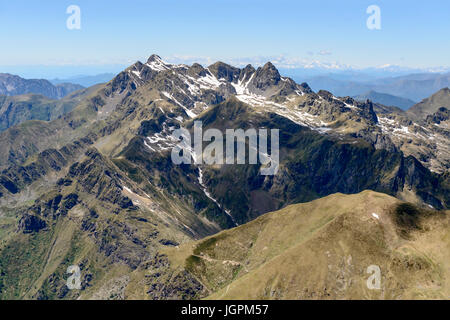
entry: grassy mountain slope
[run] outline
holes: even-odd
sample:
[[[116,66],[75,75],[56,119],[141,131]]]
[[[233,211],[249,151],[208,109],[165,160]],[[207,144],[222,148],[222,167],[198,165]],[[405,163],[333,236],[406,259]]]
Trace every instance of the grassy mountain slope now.
[[[444,88],[419,103],[413,106],[408,110],[408,114],[409,114],[416,119],[424,120],[427,116],[437,112],[439,108],[444,107],[450,110],[450,88]]]

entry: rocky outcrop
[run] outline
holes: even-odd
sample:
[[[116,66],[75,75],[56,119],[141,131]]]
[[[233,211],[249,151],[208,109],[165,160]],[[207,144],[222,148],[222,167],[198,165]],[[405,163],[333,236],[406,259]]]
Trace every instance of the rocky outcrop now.
[[[178,271],[173,271],[166,255],[158,254],[153,259],[146,263],[145,268],[150,271],[150,275],[146,276],[145,282],[148,289],[147,292],[148,298],[154,300],[192,300],[204,296],[207,289],[190,273],[184,270]]]
[[[229,82],[236,82],[239,78],[241,71],[239,68],[233,67],[229,65],[222,62],[218,62],[208,67],[209,71],[218,79],[224,79]]]
[[[87,159],[82,162],[73,164],[70,168],[68,175],[69,179],[76,179],[85,192],[95,195],[97,199],[117,205],[123,209],[134,209],[135,207],[130,199],[122,195],[122,178],[107,160],[95,149],[89,149],[86,153]]]

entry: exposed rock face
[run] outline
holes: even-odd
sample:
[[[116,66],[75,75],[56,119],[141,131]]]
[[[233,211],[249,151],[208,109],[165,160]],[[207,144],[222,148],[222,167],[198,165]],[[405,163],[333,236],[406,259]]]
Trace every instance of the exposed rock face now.
[[[299,85],[287,77],[282,77],[271,62],[255,70],[250,64],[242,69],[233,67],[222,62],[218,62],[206,68],[198,64],[190,66],[169,64],[156,55],[152,55],[145,63],[138,62],[126,69],[105,86],[103,92],[107,98],[118,104],[122,101],[132,101],[135,92],[140,90],[139,97],[146,91],[157,91],[160,97],[153,97],[154,101],[162,98],[182,110],[182,118],[192,118],[213,105],[220,103],[233,96],[257,108],[277,113],[286,116],[300,124],[320,129],[325,134],[347,133],[354,137],[362,138],[379,148],[384,148],[401,150],[407,155],[413,155],[429,168],[440,173],[448,168],[450,152],[441,141],[441,135],[447,135],[439,128],[424,128],[422,124],[412,121],[407,114],[393,108],[387,108],[380,114],[375,111],[372,101],[358,102],[348,97],[339,98],[328,92],[320,91],[317,95],[304,83]],[[105,104],[93,103],[96,112],[102,113],[101,117],[105,117]],[[441,93],[429,101],[444,101],[438,97],[447,95],[444,88]],[[85,125],[77,119],[70,123],[76,128]],[[17,157],[17,151],[29,150],[18,146],[13,155]],[[114,128],[110,127],[106,133],[111,133]],[[433,135],[440,136],[433,140]],[[30,150],[29,154],[37,151]]]
[[[236,68],[222,62],[218,62],[214,64],[208,67],[208,68],[214,76],[218,79],[224,79],[229,82],[234,82],[238,80],[236,79],[239,79],[241,71],[239,68]]]
[[[88,159],[81,163],[76,163],[70,167],[68,176],[72,179],[77,179],[85,192],[94,193],[99,200],[106,201],[119,206],[123,209],[134,208],[132,201],[128,198],[123,196],[122,191],[122,186],[120,182],[122,178],[110,165],[109,167],[107,160],[103,158],[103,156],[94,149],[87,150]]]
[[[427,123],[434,124],[439,124],[442,122],[448,121],[450,118],[450,110],[444,107],[442,107],[438,109],[438,111],[431,115],[427,116],[426,121]]]
[[[256,71],[256,70],[253,66],[249,64],[244,68],[242,70],[240,74],[239,82],[240,81],[244,83],[248,82],[252,76]]]
[[[60,172],[64,168],[71,164],[73,160],[79,156],[79,152],[82,152],[93,143],[91,135],[90,137],[86,137],[65,146],[58,150],[52,149],[48,149],[37,155],[37,159],[30,164],[22,166],[20,165],[13,165],[4,170],[0,174],[0,190],[6,190],[10,193],[15,194],[28,185],[50,173]]]
[[[150,275],[146,279],[146,284],[149,289],[147,293],[150,299],[155,300],[190,300],[204,296],[206,292],[204,286],[190,273],[184,270],[176,272],[170,269],[170,264],[166,255],[158,255],[146,264],[145,268],[152,271]],[[171,279],[170,282],[166,280]]]
[[[280,159],[281,163],[279,172],[276,176],[261,177],[257,171],[250,166],[239,169],[239,175],[234,166],[224,166],[220,169],[206,168],[204,175],[209,177],[211,194],[226,208],[230,210],[239,224],[244,223],[263,213],[274,209],[269,206],[263,209],[259,208],[258,201],[266,201],[273,204],[278,208],[290,203],[302,202],[337,192],[346,193],[356,193],[366,189],[374,190],[398,196],[405,188],[415,190],[425,202],[437,208],[449,207],[450,201],[447,189],[439,177],[433,175],[413,157],[404,157],[402,153],[394,150],[376,149],[362,140],[355,144],[353,141],[336,143],[333,137],[324,137],[312,131],[303,128],[278,115],[272,115],[268,118],[259,117],[251,113],[250,109],[238,101],[229,101],[204,114],[201,118],[206,124],[208,119],[221,119],[207,125],[212,128],[220,127],[219,121],[232,121],[234,127],[245,127],[246,119],[251,118],[257,127],[280,128],[280,145],[289,146],[282,149],[285,156]],[[232,194],[226,191],[233,185],[240,190]],[[234,177],[230,183],[229,177]]]

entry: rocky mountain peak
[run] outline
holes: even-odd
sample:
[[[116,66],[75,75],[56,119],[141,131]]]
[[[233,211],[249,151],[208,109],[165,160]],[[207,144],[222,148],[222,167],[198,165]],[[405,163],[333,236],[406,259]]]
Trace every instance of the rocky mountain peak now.
[[[252,75],[256,72],[256,69],[250,64],[249,63],[246,67],[241,70],[240,76],[239,80],[245,82],[249,80]]]
[[[278,73],[278,71],[276,67],[270,62],[270,61],[266,63],[262,68],[262,70],[270,70]]]
[[[197,63],[195,63],[188,69],[187,73],[189,76],[196,77],[202,77],[206,76],[206,69],[201,65]]]
[[[367,100],[366,103],[363,104],[359,106],[360,107],[362,116],[369,120],[373,123],[378,123],[378,118],[374,110],[374,106],[372,102],[373,101]]]
[[[304,82],[299,85],[303,90],[306,93],[311,93],[313,92],[309,85],[305,82]]]
[[[161,62],[164,63],[160,56],[156,55],[157,54],[153,54],[148,58],[147,63],[157,62]]]
[[[324,90],[319,90],[317,94],[322,98],[328,101],[332,101],[333,95],[331,92]]]
[[[430,97],[424,100],[428,100],[445,99],[450,99],[450,88],[446,87],[438,91]]]

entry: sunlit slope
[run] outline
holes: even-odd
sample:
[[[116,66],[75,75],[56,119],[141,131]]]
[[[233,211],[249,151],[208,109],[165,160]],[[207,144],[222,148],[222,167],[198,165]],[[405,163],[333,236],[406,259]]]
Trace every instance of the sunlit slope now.
[[[449,213],[419,209],[387,195],[366,190],[359,194],[351,195],[336,194],[307,203],[288,206],[282,210],[264,215],[249,223],[193,244],[171,250],[168,254],[175,265],[183,266],[194,275],[209,289],[210,299],[379,299],[450,298],[450,248]],[[371,275],[366,272],[370,265],[378,265],[381,270],[381,290],[368,289],[367,281]]]

